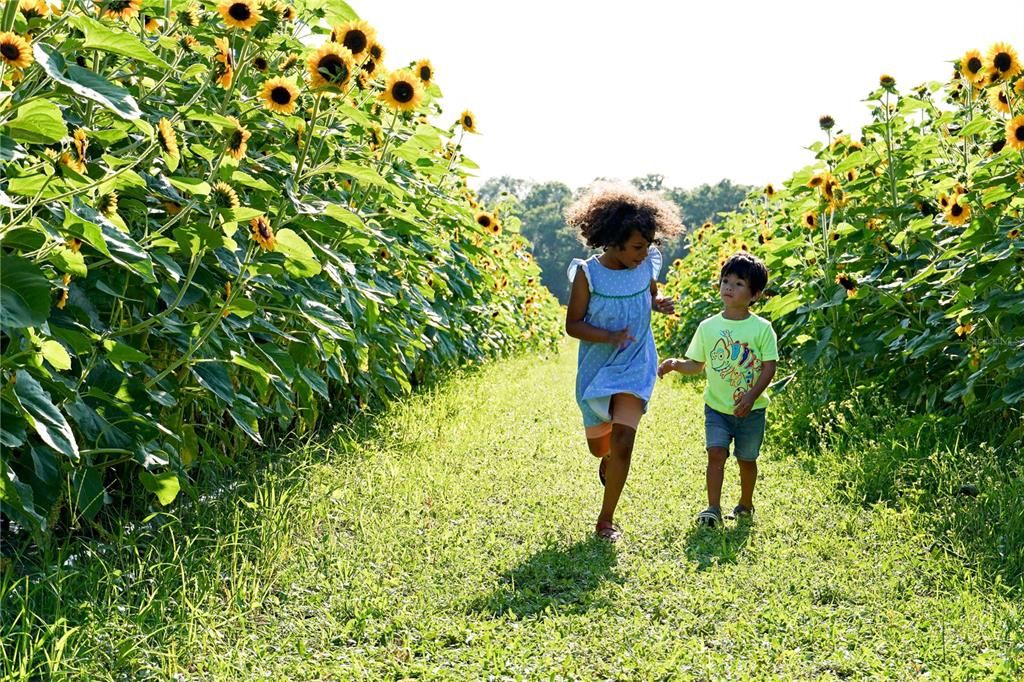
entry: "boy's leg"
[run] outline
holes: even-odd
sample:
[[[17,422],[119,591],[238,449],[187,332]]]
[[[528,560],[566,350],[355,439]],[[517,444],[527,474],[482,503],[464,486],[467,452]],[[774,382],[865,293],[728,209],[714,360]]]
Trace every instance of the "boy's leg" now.
[[[741,494],[739,504],[748,509],[753,509],[753,497],[758,471],[757,461],[763,441],[766,421],[764,408],[758,410],[754,410],[747,416],[741,419],[737,425],[735,441],[735,453],[740,470]]]
[[[706,477],[708,504],[711,507],[721,508],[721,493],[724,477],[724,466],[728,456],[728,449],[725,447],[719,447],[707,447],[708,458],[708,462],[706,470]]]
[[[628,424],[617,421],[612,424],[610,455],[607,459],[604,494],[601,512],[597,522],[612,522],[616,508],[628,474],[638,421],[638,416],[643,411],[643,401],[631,394],[616,394],[612,400],[612,410],[613,420],[622,419],[624,414],[629,414]]]
[[[748,509],[753,509],[753,504],[752,500],[757,477],[758,469],[756,460],[752,461],[742,460],[738,459],[741,488],[741,494],[739,504]]]

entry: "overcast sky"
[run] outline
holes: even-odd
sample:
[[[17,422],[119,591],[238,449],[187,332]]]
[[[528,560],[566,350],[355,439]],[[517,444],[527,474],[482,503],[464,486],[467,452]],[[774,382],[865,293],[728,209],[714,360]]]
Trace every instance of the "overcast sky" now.
[[[584,185],[597,176],[625,178],[661,172],[669,185],[687,187],[726,178],[749,185],[781,180],[813,160],[805,147],[820,137],[818,117],[828,112],[845,131],[856,132],[870,117],[863,99],[877,84],[879,75],[890,72],[901,89],[931,80],[948,80],[953,62],[970,47],[985,51],[996,41],[1009,42],[1024,56],[1024,0],[991,4],[944,0],[862,0],[842,3],[729,0],[676,1],[528,0],[489,3],[467,0],[349,1],[374,28],[387,51],[386,67],[394,69],[420,57],[430,58],[444,96],[445,126],[467,107],[476,114],[481,135],[467,137],[466,151],[480,166],[480,179],[500,175]]]

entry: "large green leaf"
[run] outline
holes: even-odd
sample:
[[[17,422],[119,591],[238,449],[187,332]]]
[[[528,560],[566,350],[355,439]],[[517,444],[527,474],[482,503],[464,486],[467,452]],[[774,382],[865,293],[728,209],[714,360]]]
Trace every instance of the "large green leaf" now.
[[[137,273],[147,282],[156,282],[152,262],[147,251],[126,233],[120,230],[104,216],[75,197],[72,202],[71,211],[65,214],[65,228],[105,254],[115,262]]]
[[[23,410],[23,414],[39,436],[46,444],[77,462],[80,456],[78,445],[69,423],[53,403],[51,397],[33,376],[24,370],[17,370],[14,392]]]
[[[0,259],[0,328],[7,329],[39,326],[47,319],[50,307],[50,284],[39,267],[27,260],[16,256],[3,254]]]
[[[285,228],[276,233],[275,237],[276,245],[275,250],[285,256],[285,268],[292,274],[298,277],[309,277],[317,275],[321,272],[321,267],[308,244],[297,234],[292,230]]]
[[[172,503],[177,496],[180,490],[180,483],[176,475],[173,471],[154,475],[142,469],[139,474],[140,480],[145,488],[156,495],[159,502],[162,506],[166,506]]]
[[[30,101],[17,108],[17,116],[6,125],[10,137],[19,142],[34,144],[52,144],[58,142],[67,135],[67,129],[60,110],[56,104],[46,99],[39,99]]]
[[[69,18],[69,23],[82,32],[86,38],[80,49],[96,49],[136,59],[167,70],[172,68],[169,64],[150,51],[138,38],[121,30],[115,29],[83,15],[76,15]]]
[[[93,519],[103,506],[105,494],[105,490],[103,486],[102,477],[97,469],[90,467],[73,472],[72,480],[75,506],[87,519]]]
[[[35,59],[52,79],[69,88],[77,94],[100,104],[126,120],[133,120],[141,117],[141,112],[134,98],[128,91],[116,86],[100,76],[75,64],[66,64],[60,53],[55,49],[37,41],[33,46]]]

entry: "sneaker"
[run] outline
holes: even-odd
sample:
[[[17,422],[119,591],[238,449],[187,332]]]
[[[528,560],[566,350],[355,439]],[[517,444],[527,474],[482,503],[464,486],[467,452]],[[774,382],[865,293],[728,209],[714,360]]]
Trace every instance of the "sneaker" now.
[[[754,513],[754,507],[747,507],[738,503],[730,513],[724,517],[728,520],[751,520]]]
[[[696,518],[696,521],[698,525],[712,528],[722,524],[722,517],[720,507],[709,506],[708,508],[698,514]]]

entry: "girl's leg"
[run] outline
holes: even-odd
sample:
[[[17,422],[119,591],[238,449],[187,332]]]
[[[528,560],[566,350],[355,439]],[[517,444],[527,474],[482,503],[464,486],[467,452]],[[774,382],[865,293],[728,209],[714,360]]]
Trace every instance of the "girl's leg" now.
[[[629,471],[636,432],[636,428],[623,423],[613,423],[611,438],[611,451],[607,461],[606,478],[602,508],[597,523],[605,522],[611,523]],[[617,410],[621,417],[622,413],[642,414],[643,401],[631,394],[616,394],[612,399],[612,413],[614,421]]]
[[[594,438],[587,438],[588,446],[592,454],[597,457],[602,458],[608,455],[611,449],[611,430],[608,433]]]

